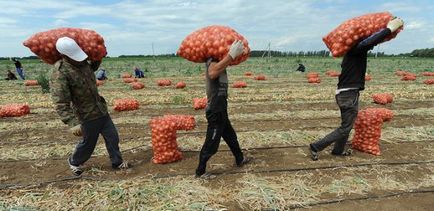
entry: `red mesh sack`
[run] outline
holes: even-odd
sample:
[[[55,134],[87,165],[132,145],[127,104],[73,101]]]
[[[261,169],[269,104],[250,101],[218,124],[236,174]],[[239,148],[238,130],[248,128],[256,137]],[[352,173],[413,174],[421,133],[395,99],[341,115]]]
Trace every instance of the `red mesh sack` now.
[[[401,70],[398,70],[394,73],[398,76],[403,76],[409,74],[409,72]]]
[[[0,117],[20,117],[25,115],[30,114],[30,108],[28,104],[10,104],[6,105],[0,106]]]
[[[243,88],[247,87],[247,83],[243,81],[235,81],[232,86],[234,88]]]
[[[39,85],[37,80],[26,80],[24,84],[26,86],[38,86]]]
[[[121,111],[136,110],[139,108],[139,102],[135,99],[130,98],[127,98],[123,99],[115,99],[114,102],[114,110],[118,111],[119,112]]]
[[[373,94],[372,97],[374,102],[378,104],[386,105],[386,104],[394,102],[393,101],[393,95],[389,93],[380,93],[378,94]]]
[[[434,79],[427,79],[422,82],[425,84],[430,85],[434,84]]]
[[[362,39],[364,39],[384,28],[386,28],[387,24],[393,17],[391,13],[387,12],[382,12],[380,13],[372,13],[357,17],[351,19],[346,21],[340,25],[324,37],[323,38],[324,42],[331,52],[334,57],[338,57],[342,56],[352,48],[358,42]],[[385,38],[384,42],[395,38],[398,33],[403,29],[401,28],[389,36]]]
[[[316,84],[321,82],[320,78],[318,77],[314,78],[316,77],[310,77],[312,78],[308,78],[308,83],[311,83]]]
[[[315,72],[310,72],[306,74],[306,78],[318,78],[319,77],[319,73]]]
[[[153,150],[153,156],[152,161],[156,164],[162,164],[174,162],[183,159],[182,153],[178,149],[176,130],[190,130],[194,129],[196,124],[193,116],[183,115],[167,115],[159,118],[153,118],[150,122],[152,137],[151,141]]]
[[[416,75],[411,73],[407,74],[403,76],[402,76],[401,80],[404,81],[412,81],[416,80]]]
[[[434,76],[434,72],[423,72],[422,75],[425,76]]]
[[[340,76],[341,73],[333,70],[328,70],[327,72],[326,70],[326,75],[330,76],[331,77],[336,77]]]
[[[69,37],[75,40],[77,43],[88,56],[90,60],[99,61],[107,55],[106,48],[104,44],[104,39],[96,32],[92,30],[76,28],[59,28],[51,30],[37,33],[33,35],[25,41],[24,40],[23,45],[27,47],[41,59],[45,62],[49,64],[53,64],[60,59],[61,59],[60,54],[56,49],[55,45],[58,39],[62,37]]]
[[[122,73],[121,76],[121,78],[132,78],[132,74],[130,73]]]
[[[207,104],[207,98],[193,98],[193,108],[196,110],[198,110],[206,108]]]
[[[139,81],[135,78],[123,78],[123,82],[126,83],[131,83]]]
[[[384,121],[390,121],[393,117],[393,112],[387,109],[383,108],[368,108],[359,112],[357,118],[355,122],[355,133],[352,142],[352,148],[360,151],[375,155],[380,155],[381,153],[379,145],[379,141],[381,137],[381,133],[382,125]]]
[[[131,87],[135,90],[143,89],[145,86],[143,83],[139,82],[133,82],[132,84],[131,82]]]
[[[244,73],[244,76],[252,76],[254,74],[252,72],[248,71]]]
[[[254,80],[266,80],[266,79],[265,75],[258,75],[254,77]]]
[[[211,57],[219,60],[220,61],[228,54],[230,47],[235,40],[241,40],[243,43],[245,48],[244,53],[231,62],[230,65],[236,65],[247,60],[250,53],[250,49],[248,45],[248,41],[241,35],[233,29],[229,27],[225,26],[212,25],[198,30],[193,32],[186,37],[181,44],[181,45],[177,52],[178,55],[188,60],[193,62],[200,63],[206,62],[206,59],[211,58]]]
[[[175,87],[177,89],[182,89],[186,87],[186,83],[182,81],[181,81],[177,83]]]
[[[104,84],[105,82],[102,80],[96,80],[96,86],[100,86]]]
[[[365,74],[365,81],[368,81],[372,80],[372,75],[371,77],[368,73],[366,76]]]
[[[170,80],[166,79],[162,79],[157,81],[158,86],[170,86],[172,82]]]

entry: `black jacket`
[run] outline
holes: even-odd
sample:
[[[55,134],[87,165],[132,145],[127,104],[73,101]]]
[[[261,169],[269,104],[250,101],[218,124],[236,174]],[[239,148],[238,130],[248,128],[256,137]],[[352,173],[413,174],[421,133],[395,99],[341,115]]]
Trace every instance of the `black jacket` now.
[[[347,88],[359,88],[359,90],[364,90],[366,69],[367,67],[367,55],[368,51],[381,42],[391,33],[390,29],[385,28],[365,39],[360,42],[347,52],[344,57],[341,65],[342,71],[340,77],[339,75],[338,89]]]

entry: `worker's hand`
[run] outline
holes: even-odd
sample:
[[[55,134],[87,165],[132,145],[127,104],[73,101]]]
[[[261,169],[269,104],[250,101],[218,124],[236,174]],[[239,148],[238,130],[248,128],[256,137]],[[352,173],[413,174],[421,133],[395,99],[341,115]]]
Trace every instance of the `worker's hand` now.
[[[75,126],[71,128],[70,129],[71,133],[76,136],[82,136],[81,124],[80,126],[80,124]]]
[[[238,40],[235,40],[231,46],[229,51],[229,55],[230,55],[232,59],[234,59],[242,54],[244,50],[244,46],[242,41]]]
[[[393,19],[387,24],[387,28],[389,28],[393,34],[393,32],[394,32],[404,24],[403,20],[399,18],[395,18]]]

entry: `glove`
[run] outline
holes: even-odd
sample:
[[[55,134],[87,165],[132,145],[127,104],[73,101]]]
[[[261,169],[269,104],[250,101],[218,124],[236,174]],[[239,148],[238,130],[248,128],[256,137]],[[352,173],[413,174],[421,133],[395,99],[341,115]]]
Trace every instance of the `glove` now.
[[[242,42],[243,41],[237,40],[235,41],[234,41],[230,48],[229,52],[229,56],[230,55],[232,59],[234,59],[242,54],[244,50],[244,46]]]
[[[70,129],[71,133],[76,136],[82,136],[81,124],[80,126],[80,124],[75,126],[71,128]]]
[[[402,26],[403,26],[404,22],[403,23],[402,19],[398,18],[396,18],[392,19],[387,25],[387,29],[388,28],[390,29],[392,33],[396,31],[396,30]]]

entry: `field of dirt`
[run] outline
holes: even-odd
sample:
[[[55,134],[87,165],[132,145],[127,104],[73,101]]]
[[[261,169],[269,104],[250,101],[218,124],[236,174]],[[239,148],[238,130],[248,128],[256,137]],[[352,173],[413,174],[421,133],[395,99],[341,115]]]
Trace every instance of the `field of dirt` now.
[[[322,152],[318,161],[312,161],[309,156],[308,144],[322,137],[336,128],[340,122],[339,112],[333,94],[337,79],[322,75],[322,83],[318,85],[307,84],[304,74],[270,75],[266,81],[256,81],[242,75],[242,71],[251,67],[242,65],[231,81],[245,80],[249,87],[242,89],[231,89],[229,100],[229,114],[244,152],[253,158],[252,162],[241,168],[235,167],[233,157],[223,140],[218,153],[210,160],[207,170],[216,177],[208,180],[194,178],[194,171],[197,164],[199,151],[205,137],[206,123],[203,110],[193,110],[191,98],[204,96],[204,83],[201,77],[168,76],[174,82],[184,80],[188,87],[183,90],[156,87],[155,80],[164,76],[143,79],[146,89],[133,91],[118,78],[113,78],[98,89],[109,103],[110,113],[122,139],[120,145],[124,158],[132,164],[132,168],[124,171],[112,171],[101,136],[93,157],[83,166],[84,172],[81,177],[73,177],[65,161],[79,140],[68,132],[68,127],[62,124],[51,103],[49,94],[41,94],[38,88],[23,87],[19,82],[8,84],[0,80],[1,105],[16,102],[29,102],[32,114],[19,118],[0,118],[0,208],[63,209],[97,209],[202,210],[270,210],[293,209],[324,210],[430,210],[433,204],[434,190],[434,87],[423,85],[419,80],[415,82],[402,82],[391,72],[373,73],[374,80],[367,83],[367,88],[361,95],[360,109],[368,107],[385,107],[395,112],[392,121],[384,123],[381,141],[381,156],[376,156],[357,151],[350,157],[338,157],[330,154],[330,147]],[[177,162],[163,165],[152,164],[151,132],[148,124],[150,119],[168,114],[182,114],[195,116],[197,127],[190,131],[178,131],[178,145],[185,159]],[[124,112],[112,111],[112,100],[124,97],[134,97],[141,103],[140,110]],[[394,103],[383,106],[372,103],[371,93],[389,92],[394,95]]]

